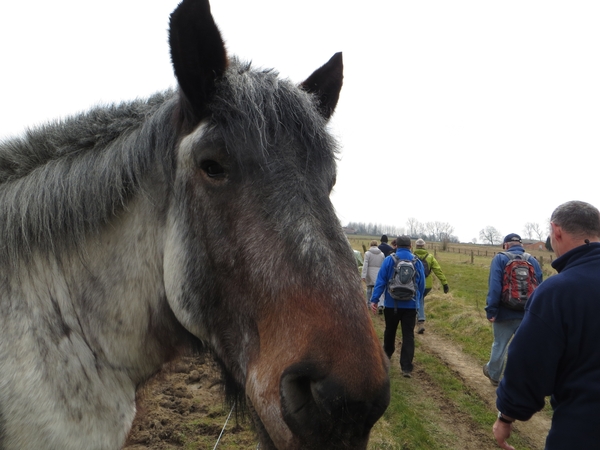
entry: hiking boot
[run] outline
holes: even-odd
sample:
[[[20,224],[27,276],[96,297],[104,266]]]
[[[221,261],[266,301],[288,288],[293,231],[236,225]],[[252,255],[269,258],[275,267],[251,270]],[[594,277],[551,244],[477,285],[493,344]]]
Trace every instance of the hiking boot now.
[[[425,322],[418,322],[418,328],[417,333],[419,334],[423,334],[425,330],[424,323]]]
[[[412,378],[412,376],[411,372],[407,371],[403,371],[402,373],[403,377],[408,378]]]
[[[379,315],[383,315],[384,311],[384,307],[383,306],[379,306],[378,309],[378,311]]]
[[[494,380],[490,377],[487,364],[483,366],[483,373],[490,381],[490,383],[494,386],[498,386],[500,381]]]

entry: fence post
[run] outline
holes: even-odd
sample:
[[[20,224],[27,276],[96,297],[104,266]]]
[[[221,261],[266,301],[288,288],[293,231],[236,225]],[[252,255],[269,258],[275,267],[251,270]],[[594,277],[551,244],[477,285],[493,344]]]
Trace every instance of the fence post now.
[[[474,264],[474,253],[472,249],[471,252],[471,264]]]

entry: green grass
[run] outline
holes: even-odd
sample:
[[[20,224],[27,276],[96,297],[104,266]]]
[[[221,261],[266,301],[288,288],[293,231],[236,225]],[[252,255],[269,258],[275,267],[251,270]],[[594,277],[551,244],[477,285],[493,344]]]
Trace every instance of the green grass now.
[[[491,428],[496,419],[496,412],[488,407],[486,403],[475,393],[465,386],[462,380],[436,357],[418,350],[418,340],[415,355],[415,365],[422,369],[415,376],[428,378],[428,385],[434,386],[436,399],[432,397],[430,392],[424,392],[415,378],[407,379],[402,376],[397,363],[397,354],[394,355],[390,370],[391,392],[391,400],[390,405],[382,417],[373,428],[368,449],[430,450],[460,449],[460,443],[465,437],[458,434],[453,426],[452,421],[461,421],[463,427],[478,435],[478,439],[487,443],[486,448],[495,448],[496,444],[492,437]],[[515,430],[510,439],[511,444],[522,450],[530,449],[527,444]],[[450,423],[442,423],[440,409],[450,410]],[[381,337],[384,325],[383,320],[374,319],[375,328]]]

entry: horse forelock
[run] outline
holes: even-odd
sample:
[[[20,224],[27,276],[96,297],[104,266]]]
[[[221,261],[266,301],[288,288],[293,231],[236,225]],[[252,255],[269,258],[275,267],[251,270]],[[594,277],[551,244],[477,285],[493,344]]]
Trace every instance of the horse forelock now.
[[[138,191],[145,172],[157,162],[162,163],[164,177],[173,177],[174,166],[169,148],[174,148],[176,139],[170,119],[175,102],[174,92],[168,91],[149,98],[110,106],[99,106],[85,113],[29,130],[21,137],[0,143],[0,234],[2,241],[0,258],[4,261],[28,255],[32,249],[48,252],[80,242],[85,233],[98,227],[122,210],[128,199]]]
[[[252,68],[250,63],[245,63],[233,58],[226,72],[217,84],[216,94],[209,107],[211,114],[211,121],[230,156],[240,161],[250,158],[264,165],[266,171],[281,154],[282,150],[292,139],[296,144],[295,151],[303,150],[306,152],[295,155],[304,160],[308,168],[314,166],[334,170],[337,145],[327,129],[327,120],[319,113],[315,99],[289,80],[280,78],[278,73],[271,69],[261,70]]]

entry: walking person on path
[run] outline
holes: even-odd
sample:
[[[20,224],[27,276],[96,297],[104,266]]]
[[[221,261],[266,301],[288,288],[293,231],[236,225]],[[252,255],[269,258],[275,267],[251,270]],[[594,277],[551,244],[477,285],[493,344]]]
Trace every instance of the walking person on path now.
[[[425,330],[424,326],[426,318],[424,309],[425,303],[424,299],[431,290],[433,286],[433,279],[432,274],[436,275],[442,285],[445,294],[449,293],[449,288],[447,280],[436,258],[425,249],[426,242],[422,239],[417,239],[415,246],[414,254],[420,259],[423,264],[426,278],[425,283],[425,289],[423,298],[422,307],[418,311],[418,334],[422,334]]]
[[[506,293],[506,273],[507,265],[514,257],[526,259],[533,267],[536,287],[542,282],[543,277],[541,268],[537,260],[525,252],[521,242],[521,237],[514,232],[504,238],[503,249],[507,251],[496,254],[492,260],[490,268],[488,293],[485,307],[487,318],[492,324],[494,338],[489,362],[483,366],[483,372],[493,386],[498,386],[504,367],[507,349],[510,341],[520,325],[524,315],[524,309],[512,309],[503,299],[503,288]]]
[[[422,262],[411,252],[411,241],[409,236],[400,236],[396,239],[397,249],[394,255],[398,260],[411,261],[414,268],[414,278],[412,278],[412,297],[408,300],[395,300],[390,293],[388,286],[394,276],[397,260],[391,255],[385,258],[378,275],[371,299],[371,306],[373,313],[377,313],[377,307],[380,295],[385,294],[384,307],[385,328],[384,333],[384,350],[390,360],[395,350],[395,343],[398,325],[401,325],[402,341],[400,356],[400,366],[404,377],[410,378],[412,374],[415,343],[414,342],[414,332],[417,310],[422,300],[425,287],[425,279]]]
[[[551,264],[558,274],[550,277],[536,289],[527,304],[524,318],[509,349],[505,374],[497,391],[498,418],[493,427],[493,434],[500,447],[506,450],[515,450],[506,441],[510,435],[514,420],[525,421],[545,406],[545,397],[550,396],[553,410],[552,423],[546,442],[545,450],[600,449],[599,415],[600,401],[600,353],[598,346],[600,335],[598,320],[600,312],[600,212],[592,205],[579,201],[570,201],[557,207],[551,217],[550,239],[552,248],[557,257]]]
[[[383,252],[378,248],[376,239],[370,242],[370,248],[365,253],[364,262],[361,276],[366,285],[366,294],[367,304],[369,304],[371,299],[372,294],[379,270],[385,258]]]
[[[380,239],[381,243],[378,247],[383,253],[385,257],[386,257],[392,253],[393,253],[394,249],[388,244],[388,236],[385,234],[383,234]]]

